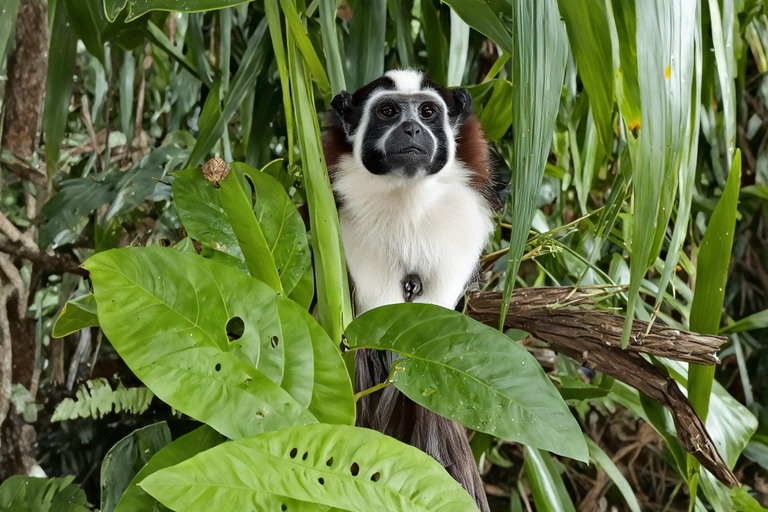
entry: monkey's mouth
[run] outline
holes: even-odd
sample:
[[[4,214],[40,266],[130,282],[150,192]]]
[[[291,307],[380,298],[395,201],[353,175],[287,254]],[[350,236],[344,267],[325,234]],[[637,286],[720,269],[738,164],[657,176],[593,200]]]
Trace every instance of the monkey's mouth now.
[[[410,145],[402,148],[395,152],[395,154],[400,155],[426,155],[426,150],[419,146],[414,145]]]

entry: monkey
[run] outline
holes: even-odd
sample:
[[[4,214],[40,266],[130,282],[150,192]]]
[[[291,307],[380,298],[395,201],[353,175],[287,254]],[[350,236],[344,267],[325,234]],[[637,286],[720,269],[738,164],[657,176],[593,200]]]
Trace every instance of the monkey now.
[[[353,93],[343,91],[333,98],[325,122],[323,148],[337,207],[356,315],[382,305],[406,302],[430,303],[454,309],[477,272],[479,258],[494,227],[488,142],[472,109],[472,98],[465,88],[445,89],[415,69],[392,70]],[[489,510],[480,478],[467,438],[466,428],[419,406],[390,386],[358,401],[358,425],[375,429],[419,448],[435,458],[473,496],[482,512]],[[366,350],[356,353],[356,388],[363,391],[386,380],[396,356],[389,352]]]

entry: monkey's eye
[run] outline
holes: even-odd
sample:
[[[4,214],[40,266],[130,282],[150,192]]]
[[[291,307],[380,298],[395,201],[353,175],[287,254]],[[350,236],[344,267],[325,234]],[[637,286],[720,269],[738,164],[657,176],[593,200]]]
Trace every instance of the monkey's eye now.
[[[388,118],[395,116],[396,112],[395,108],[390,104],[384,104],[378,109],[378,113],[382,116]]]
[[[420,109],[420,113],[421,117],[426,119],[430,118],[434,116],[436,112],[435,108],[431,104],[427,103],[421,105]]]

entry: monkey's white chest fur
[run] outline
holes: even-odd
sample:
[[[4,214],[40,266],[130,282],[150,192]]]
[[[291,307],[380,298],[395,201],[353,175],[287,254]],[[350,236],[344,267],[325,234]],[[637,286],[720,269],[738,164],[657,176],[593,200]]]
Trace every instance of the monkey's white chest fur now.
[[[402,279],[409,274],[418,274],[422,284],[422,294],[413,301],[437,304],[449,308],[456,305],[476,267],[479,257],[493,227],[490,208],[480,194],[469,186],[469,171],[454,160],[437,174],[418,178],[405,178],[389,175],[378,176],[370,173],[350,155],[342,158],[334,176],[333,187],[341,202],[339,215],[348,268],[354,284],[354,295],[358,314],[381,305],[404,302]]]

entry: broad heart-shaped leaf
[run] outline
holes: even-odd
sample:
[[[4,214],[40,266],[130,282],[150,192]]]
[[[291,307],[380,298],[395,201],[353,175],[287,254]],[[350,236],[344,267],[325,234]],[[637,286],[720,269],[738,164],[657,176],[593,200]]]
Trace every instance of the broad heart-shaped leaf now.
[[[61,338],[85,328],[99,325],[97,314],[96,303],[93,294],[89,293],[67,302],[59,315],[53,327],[52,334],[53,338]]]
[[[161,469],[175,465],[188,459],[195,455],[220,444],[224,441],[223,437],[206,424],[183,436],[169,444],[156,453],[141,469],[127,487],[113,512],[164,511],[168,509],[160,504],[142,489],[139,485],[146,477]]]
[[[165,421],[139,428],[116,443],[107,453],[101,466],[101,512],[113,512],[120,498],[131,481],[136,475],[141,467],[145,465],[152,457],[156,453],[171,442],[171,433]]]
[[[282,185],[272,176],[244,164],[233,163],[232,168],[235,173],[248,176],[254,188],[253,210],[269,247],[284,290],[289,297],[308,309],[312,299],[313,289],[311,259],[304,222]],[[244,257],[231,223],[222,206],[220,190],[213,187],[202,175],[199,169],[186,169],[172,174],[175,178],[172,187],[174,203],[184,226],[190,236],[202,243],[226,252],[244,263]]]
[[[149,247],[120,249],[97,254],[84,264],[91,274],[101,327],[115,348],[138,377],[160,398],[177,409],[209,425],[230,438],[239,438],[292,425],[312,423],[316,421],[351,424],[355,419],[352,386],[338,350],[314,319],[296,303],[279,295],[263,283],[231,267],[170,248]],[[236,341],[229,342],[228,332],[234,336],[243,333]]]
[[[377,308],[362,315],[352,322],[344,334],[352,348],[388,349],[398,353],[401,358],[393,377],[393,384],[412,400],[429,409],[475,430],[586,462],[588,458],[588,450],[578,424],[557,391],[533,356],[521,346],[503,334],[460,313],[431,304],[397,304]]]
[[[372,510],[407,512],[468,512],[477,510],[473,500],[466,492],[434,459],[417,449],[375,431],[356,427],[317,424],[301,427],[292,427],[217,446],[176,466],[159,471],[146,478],[140,485],[165,505],[176,511],[203,510],[324,511],[330,506],[347,511],[368,512]]]

